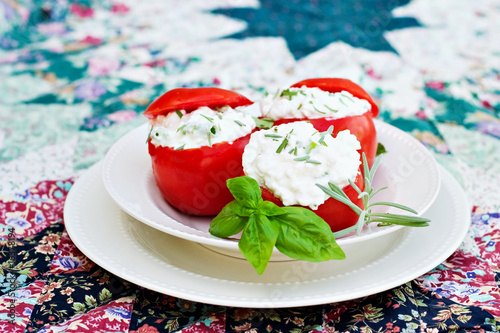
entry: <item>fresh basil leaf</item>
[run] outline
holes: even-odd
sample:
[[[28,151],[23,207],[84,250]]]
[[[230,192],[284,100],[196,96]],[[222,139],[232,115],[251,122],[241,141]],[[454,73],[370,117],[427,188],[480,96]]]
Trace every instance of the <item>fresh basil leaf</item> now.
[[[259,274],[263,273],[271,257],[275,243],[278,237],[278,225],[270,221],[265,215],[259,214],[253,214],[250,217],[243,231],[242,236],[238,244],[241,252]]]
[[[248,219],[248,218],[237,215],[236,212],[238,204],[234,199],[221,210],[221,211],[212,221],[209,228],[209,233],[214,236],[223,238],[231,236],[236,234],[242,231]]]
[[[255,179],[248,176],[239,176],[241,177],[232,178],[227,180],[227,186],[233,196],[239,204],[245,207],[252,208],[256,209],[262,201],[262,193],[260,187]]]
[[[345,254],[338,244],[337,244],[329,226],[326,222],[309,209],[298,207],[282,207],[286,210],[286,214],[269,217],[270,220],[278,225],[280,229],[276,245],[278,250],[289,257],[301,260],[315,262],[325,261],[334,259],[338,260],[345,259]]]
[[[256,128],[257,127],[261,129],[270,129],[274,124],[274,119],[270,118],[259,118],[253,117],[254,120],[256,124]]]
[[[264,201],[258,205],[258,212],[261,214],[268,216],[272,216],[281,215],[286,213],[286,210],[282,207],[277,206],[277,205],[270,201]]]
[[[376,156],[378,156],[387,152],[386,148],[385,147],[382,143],[378,142],[377,147]]]
[[[234,207],[234,211],[238,216],[243,217],[248,217],[257,212],[257,209],[255,208],[244,206],[239,203]]]

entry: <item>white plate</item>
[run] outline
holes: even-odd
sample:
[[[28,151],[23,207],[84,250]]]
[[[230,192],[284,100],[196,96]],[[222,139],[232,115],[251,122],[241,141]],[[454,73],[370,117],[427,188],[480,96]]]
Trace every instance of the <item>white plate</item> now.
[[[460,186],[448,172],[441,167],[441,190],[435,202],[424,215],[432,220],[430,226],[423,228],[400,228],[391,243],[378,248],[368,245],[377,256],[364,257],[356,244],[347,245],[344,249],[347,255],[347,260],[312,263],[297,261],[270,262],[264,274],[259,276],[247,261],[214,252],[199,244],[160,232],[134,219],[120,209],[104,188],[101,176],[101,162],[92,167],[76,181],[67,198],[64,210],[65,225],[72,240],[83,253],[100,266],[129,281],[155,291],[190,300],[219,305],[258,308],[305,306],[349,300],[387,290],[407,282],[425,273],[438,265],[453,253],[466,235],[470,222],[470,207]]]
[[[146,142],[148,131],[146,124],[125,135],[112,146],[105,157],[103,167],[103,179],[105,187],[110,195],[121,208],[130,215],[154,228],[175,236],[202,244],[216,251],[242,258],[236,241],[218,238],[207,233],[211,218],[187,215],[170,206],[163,198],[155,183]],[[390,125],[376,120],[378,140],[386,147],[388,153],[383,156],[374,181],[374,188],[388,186],[388,189],[379,193],[375,199],[382,201],[396,202],[414,208],[421,216],[434,201],[439,191],[440,182],[439,169],[431,153],[418,141],[406,133]],[[365,231],[359,236],[347,236],[338,240],[339,246],[366,241],[379,236],[389,242],[400,226],[383,228],[375,228],[371,231]],[[272,260],[291,260],[274,249]],[[398,209],[391,208],[379,208],[379,211],[402,213]]]

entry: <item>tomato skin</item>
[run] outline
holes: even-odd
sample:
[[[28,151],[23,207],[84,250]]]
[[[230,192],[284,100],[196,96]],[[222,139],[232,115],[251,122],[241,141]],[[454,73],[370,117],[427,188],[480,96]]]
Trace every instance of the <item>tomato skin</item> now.
[[[152,161],[153,172],[157,185],[165,199],[173,206],[183,212],[194,215],[206,216],[218,214],[226,204],[234,199],[226,185],[227,179],[239,176],[243,173],[242,160],[243,150],[250,138],[250,134],[235,140],[232,144],[225,142],[215,144],[211,147],[205,146],[198,148],[179,150],[170,147],[154,146],[149,139],[148,146]]]
[[[212,108],[220,107],[228,105],[233,108],[239,106],[243,106],[253,104],[249,99],[242,95],[232,91],[214,87],[202,87],[198,88],[177,88],[168,91],[151,103],[143,114],[148,118],[152,119],[160,115],[165,115],[176,110],[185,110],[187,113],[193,111],[200,107],[204,106]]]
[[[226,204],[234,199],[226,185],[227,179],[239,176],[243,172],[242,161],[243,150],[250,138],[251,133],[233,141],[232,143],[226,142],[217,143],[211,146],[204,146],[197,148],[177,150],[171,147],[156,147],[148,140],[148,148],[151,158],[154,177],[157,185],[166,201],[179,210],[188,214],[205,216],[218,214]],[[184,110],[188,113],[204,106],[211,108],[221,107],[227,105],[233,108],[252,104],[254,103],[242,95],[232,91],[211,87],[204,87],[200,88],[179,88],[168,91],[153,102],[143,114],[150,119],[179,110]]]
[[[339,132],[345,130],[349,130],[351,134],[355,135],[360,143],[361,147],[358,151],[362,157],[363,152],[365,153],[369,167],[372,166],[376,156],[377,146],[376,129],[372,117],[367,113],[362,115],[346,117],[337,119],[329,118],[319,118],[307,119],[314,127],[317,130],[321,132],[328,130],[330,126],[334,125],[333,133],[332,133],[335,138]],[[274,125],[278,125],[298,121],[304,121],[304,119],[294,118],[289,119],[280,119],[275,121]]]
[[[324,203],[319,206],[317,210],[313,210],[308,207],[303,207],[311,210],[328,223],[333,233],[355,225],[359,217],[350,207],[330,197]],[[342,189],[344,192],[351,200],[354,204],[363,209],[363,203],[361,198],[358,198],[358,193],[351,185],[347,185]],[[277,205],[282,207],[283,203],[268,189],[264,187],[261,187],[263,200],[271,201]],[[359,171],[354,183],[363,191],[364,189],[364,181]]]
[[[340,92],[344,90],[350,92],[353,96],[358,98],[367,100],[371,104],[371,109],[370,113],[375,119],[379,114],[379,109],[377,105],[369,94],[361,87],[355,83],[347,79],[341,78],[313,78],[309,79],[303,80],[292,85],[291,87],[295,88],[299,88],[305,86],[311,88],[316,87],[324,91],[332,93]]]

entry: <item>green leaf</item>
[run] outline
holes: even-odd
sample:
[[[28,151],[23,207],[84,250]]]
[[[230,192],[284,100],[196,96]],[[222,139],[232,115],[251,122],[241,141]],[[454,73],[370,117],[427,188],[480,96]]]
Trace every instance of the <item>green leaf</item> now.
[[[281,215],[286,213],[286,210],[282,207],[277,206],[277,205],[270,201],[264,201],[258,205],[258,213],[261,214],[268,216],[274,216]]]
[[[394,292],[397,297],[402,301],[405,302],[406,300],[406,298],[403,292],[399,289],[394,289]]]
[[[245,227],[238,245],[242,253],[259,274],[263,273],[271,257],[278,235],[278,225],[269,220],[266,216],[259,214],[253,214],[250,217]]]
[[[241,177],[232,178],[227,180],[227,186],[233,196],[240,205],[250,208],[256,209],[258,205],[262,202],[262,193],[260,188],[256,180],[248,176],[239,176]]]
[[[362,212],[362,209],[360,208],[352,202],[342,190],[336,185],[332,183],[329,183],[330,188],[328,188],[320,184],[315,184],[328,195],[336,200],[341,202],[347,205],[348,206],[358,215]]]
[[[236,214],[235,209],[239,204],[234,200],[226,205],[222,210],[212,221],[209,229],[209,233],[217,237],[225,238],[236,234],[243,230],[248,218],[240,216]]]
[[[422,217],[396,214],[384,213],[371,213],[371,216],[375,216],[384,218],[401,220],[402,221],[421,222],[430,222],[430,219]]]
[[[256,208],[253,208],[241,205],[240,203],[236,202],[237,203],[233,208],[234,213],[241,217],[248,217],[253,214],[256,213]]]
[[[111,292],[108,289],[104,288],[104,290],[103,288],[99,294],[99,299],[101,303],[105,302],[109,302],[107,301],[111,300],[112,296]]]
[[[75,311],[77,313],[84,313],[86,310],[86,308],[84,304],[80,302],[74,302],[72,307]]]
[[[97,301],[96,300],[92,295],[85,295],[85,301],[86,305],[90,308],[95,307],[97,305]]]
[[[168,330],[168,332],[172,332],[178,329],[179,327],[178,319],[176,318],[174,319],[172,319],[168,320],[164,328]]]
[[[419,214],[415,210],[411,208],[400,204],[388,202],[377,202],[369,205],[371,208],[371,206],[380,205],[390,206],[393,207],[410,212],[414,214]]]
[[[317,262],[335,259],[345,259],[345,254],[341,248],[337,244],[329,226],[326,222],[309,209],[298,207],[283,207],[287,213],[283,215],[273,216],[268,219],[280,226],[280,230],[276,244],[277,249],[284,254],[292,258],[313,262]]]
[[[386,148],[385,147],[382,143],[379,142],[377,146],[376,155],[377,156],[378,156],[387,152]]]
[[[256,124],[256,128],[257,127],[261,129],[270,129],[274,124],[274,119],[270,118],[259,118],[253,117],[254,120]]]

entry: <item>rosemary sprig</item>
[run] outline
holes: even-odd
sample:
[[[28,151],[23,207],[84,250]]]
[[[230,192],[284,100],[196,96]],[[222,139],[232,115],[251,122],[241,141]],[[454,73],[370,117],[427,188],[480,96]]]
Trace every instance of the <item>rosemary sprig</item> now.
[[[357,185],[353,181],[349,180],[350,185],[357,191],[364,204],[364,210],[355,205],[342,190],[340,187],[333,183],[329,182],[329,188],[319,184],[315,184],[324,192],[331,197],[349,206],[359,217],[358,222],[353,226],[334,233],[335,238],[343,236],[355,230],[359,236],[364,225],[367,225],[374,222],[379,222],[378,226],[400,225],[414,227],[424,227],[429,225],[430,219],[417,216],[398,214],[382,213],[372,212],[372,207],[382,205],[392,207],[415,214],[419,214],[416,211],[409,207],[400,204],[388,202],[377,202],[371,203],[372,198],[381,191],[387,188],[386,186],[376,190],[372,187],[374,176],[380,162],[381,155],[378,155],[371,169],[368,166],[365,154],[363,152],[363,171],[365,183],[365,190],[361,191]]]

